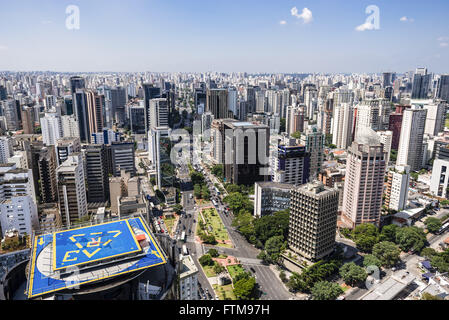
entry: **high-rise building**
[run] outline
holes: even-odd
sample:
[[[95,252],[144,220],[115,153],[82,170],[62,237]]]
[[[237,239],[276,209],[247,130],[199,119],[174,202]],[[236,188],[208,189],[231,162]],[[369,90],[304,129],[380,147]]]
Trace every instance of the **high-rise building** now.
[[[288,245],[289,249],[309,260],[316,261],[332,253],[334,249],[335,243],[337,224],[338,199],[339,191],[326,187],[321,182],[314,182],[294,188],[291,192],[290,203],[290,215],[288,241]]]
[[[228,110],[231,111],[234,116],[238,115],[237,114],[237,100],[238,96],[237,91],[234,87],[228,89],[228,96],[227,100],[228,104]]]
[[[75,94],[77,89],[84,89],[85,87],[85,79],[81,77],[77,76],[74,76],[70,78],[71,91],[72,95]]]
[[[150,130],[150,100],[158,98],[160,98],[161,94],[161,92],[160,88],[155,87],[151,84],[143,84],[144,101],[145,113],[145,132],[149,132]]]
[[[149,142],[149,153],[150,161],[153,167],[157,173],[156,181],[159,189],[167,187],[173,187],[175,177],[174,170],[174,166],[171,160],[171,154],[172,144],[170,136],[171,134],[171,129],[168,127],[159,127],[151,129],[148,140]]]
[[[33,117],[32,112],[33,114],[33,109],[28,107],[26,107],[21,110],[21,114],[23,131],[24,134],[34,134],[34,124]]]
[[[168,108],[167,99],[165,98],[158,98],[154,99],[150,99],[150,111],[149,115],[150,119],[149,118],[150,129],[153,128],[159,127],[168,126],[169,122],[169,112]]]
[[[83,167],[81,154],[71,154],[66,161],[61,165],[57,169],[58,192],[59,198],[59,208],[61,215],[63,225],[69,227],[76,221],[81,219],[87,215],[87,205],[84,170]]]
[[[36,197],[32,172],[28,169],[17,169],[14,163],[0,166],[0,223],[2,234],[9,230],[16,229],[22,235],[26,234],[31,235],[33,230],[39,229],[39,224],[37,210],[37,206],[35,202]]]
[[[58,114],[54,113],[46,113],[44,117],[40,118],[41,127],[42,131],[42,135],[44,144],[48,146],[52,145],[56,145],[57,140],[63,137],[61,122],[61,120]]]
[[[145,129],[145,107],[143,106],[131,106],[129,109],[130,129],[133,134],[146,134]]]
[[[104,104],[104,97],[101,95],[99,95],[93,91],[87,89],[86,94],[87,106],[88,120],[89,132],[92,133],[100,132],[103,130]]]
[[[207,98],[206,111],[212,113],[215,119],[224,119],[229,118],[228,105],[228,93],[226,89],[207,89]]]
[[[135,151],[133,142],[112,142],[108,147],[110,154],[110,159],[112,167],[112,172],[113,176],[120,176],[121,169],[126,171],[126,172],[131,174],[132,178],[136,174],[135,161]]]
[[[287,134],[292,135],[293,133],[300,132],[304,132],[305,112],[305,111],[304,107],[300,106],[289,106],[288,108],[287,106],[286,117],[286,130]]]
[[[423,136],[424,134],[427,110],[416,108],[406,109],[403,114],[403,119],[397,159],[397,165],[409,165],[411,171],[418,171],[422,168],[423,148]]]
[[[342,221],[352,228],[363,223],[371,223],[379,226],[382,202],[382,196],[385,173],[386,173],[386,153],[377,135],[373,132],[368,130],[364,135],[360,136],[358,140],[354,141],[348,151],[343,200],[343,208]]]
[[[179,286],[180,291],[179,294],[179,300],[198,300],[198,269],[195,264],[191,256],[187,255],[182,257],[180,261]]]
[[[258,181],[267,181],[269,178],[269,149],[270,131],[268,126],[264,125],[246,122],[241,122],[230,119],[223,121],[223,130],[222,137],[224,137],[224,172],[227,183],[238,184],[251,185]]]
[[[301,144],[306,146],[306,152],[310,154],[310,180],[313,180],[317,178],[318,174],[322,169],[322,165],[324,160],[324,152],[325,136],[322,132],[318,130],[316,126],[308,126],[304,133],[301,136]]]
[[[83,90],[77,89],[74,95],[74,104],[75,114],[78,125],[79,131],[79,135],[81,143],[90,143],[91,133],[89,123],[88,107],[87,96],[86,92]]]
[[[443,100],[449,103],[449,75],[447,74],[443,75],[441,75],[439,80],[436,94],[436,98]]]
[[[57,162],[57,166],[61,165],[61,164],[67,160],[68,156],[74,153],[78,153],[81,152],[81,146],[79,138],[73,137],[67,137],[60,139],[57,141],[56,148]]]
[[[385,191],[385,206],[392,210],[401,211],[406,208],[408,198],[408,194],[410,178],[410,166],[395,166],[395,168],[390,170],[387,175],[387,181]]]
[[[436,196],[442,198],[448,198],[449,176],[449,159],[436,159],[433,164],[431,182],[430,187],[430,191]]]
[[[4,136],[0,136],[0,164],[4,164],[8,163],[8,159],[14,155],[13,144],[13,139],[9,137]]]
[[[273,154],[271,163],[272,169],[272,180],[273,182],[297,185],[301,185],[306,183],[309,181],[310,161],[310,154],[306,152],[306,147],[301,145],[289,146],[279,145],[277,149]]]
[[[88,145],[85,151],[86,167],[87,178],[88,196],[88,203],[106,203],[109,199],[109,182],[108,169],[107,154],[106,150],[105,145]]]
[[[16,102],[14,99],[7,99],[7,100],[0,102],[2,107],[3,116],[5,117],[6,123],[6,130],[11,131],[15,131],[20,130],[20,124],[17,107]]]
[[[78,137],[78,139],[80,135],[79,132],[79,127],[78,122],[75,117],[74,115],[67,115],[61,117],[61,122],[63,137],[66,138]]]
[[[427,73],[427,69],[423,68],[418,68],[415,73],[413,79],[412,91],[411,98],[414,99],[427,99],[428,97],[428,93],[430,86],[432,75]]]
[[[266,215],[270,215],[280,211],[285,210],[290,208],[290,192],[294,185],[274,182],[255,182],[255,188],[254,213],[254,217],[259,218]]]
[[[432,136],[436,136],[444,130],[445,122],[445,117],[447,108],[447,104],[445,102],[437,101],[427,105],[424,105],[424,109],[426,109],[427,113],[424,133]]]
[[[55,146],[54,145],[50,146],[47,146],[43,148],[33,150],[37,153],[34,156],[37,162],[37,166],[39,171],[39,187],[40,203],[56,203],[58,195],[57,192],[57,188],[56,173],[57,163],[55,151]]]
[[[347,103],[342,103],[334,107],[334,114],[332,128],[332,143],[341,149],[345,149],[351,145],[352,139],[353,109],[351,105]]]
[[[387,153],[386,160],[388,164],[388,162],[390,158],[392,141],[393,132],[391,131],[377,131],[376,134],[378,135],[380,142],[384,147],[384,151]]]

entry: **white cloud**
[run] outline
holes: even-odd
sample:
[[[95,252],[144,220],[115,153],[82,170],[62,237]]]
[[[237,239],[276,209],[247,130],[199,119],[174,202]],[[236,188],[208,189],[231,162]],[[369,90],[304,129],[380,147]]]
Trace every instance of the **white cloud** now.
[[[400,18],[400,21],[403,22],[414,22],[414,19],[413,18],[409,18],[409,17],[404,16]]]
[[[283,20],[278,23],[281,25],[285,25],[288,23],[284,20]]]
[[[374,28],[375,26],[369,22],[365,22],[365,23],[356,27],[355,30],[358,31],[362,32],[368,30],[374,30]]]
[[[440,45],[440,47],[448,47],[449,45],[449,43],[445,42],[441,42]]]
[[[440,42],[449,41],[449,37],[443,36],[441,37],[440,37],[436,40]]]
[[[312,11],[307,8],[303,8],[302,12],[300,15],[298,9],[295,7],[294,6],[291,10],[291,15],[296,17],[299,19],[303,19],[303,23],[306,24],[307,24],[313,21],[313,16]]]

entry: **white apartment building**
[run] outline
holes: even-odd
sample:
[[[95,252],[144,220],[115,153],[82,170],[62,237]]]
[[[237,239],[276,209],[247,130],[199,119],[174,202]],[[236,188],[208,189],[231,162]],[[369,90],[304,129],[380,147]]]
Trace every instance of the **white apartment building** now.
[[[78,137],[79,139],[79,136],[80,138],[78,121],[76,119],[74,115],[71,115],[67,116],[62,116],[61,119],[62,129],[62,133],[64,138]]]
[[[403,114],[403,119],[397,161],[397,165],[409,165],[412,172],[413,171],[419,171],[422,165],[423,151],[423,136],[424,134],[427,110],[418,108],[413,108],[411,109],[406,109]]]
[[[0,164],[4,164],[8,163],[8,159],[14,155],[12,140],[11,138],[4,136],[0,138]]]
[[[353,106],[347,103],[341,103],[343,104],[336,105],[334,109],[334,113],[332,121],[332,143],[341,149],[345,149],[349,147],[352,141],[353,112],[354,112]]]
[[[61,120],[59,116],[55,113],[46,113],[44,117],[40,118],[41,127],[42,131],[42,135],[44,144],[48,146],[52,145],[56,145],[57,140],[61,138],[63,135],[61,124]]]
[[[191,256],[187,255],[188,256],[183,256],[180,262],[181,266],[180,275],[179,274],[180,280],[179,287],[180,293],[179,291],[180,300],[198,300],[198,269],[195,264]]]
[[[389,171],[388,176],[387,188],[386,193],[386,200],[388,204],[389,209],[400,211],[405,209],[407,205],[409,187],[410,179],[410,166],[395,166],[394,170]]]
[[[449,160],[436,159],[433,164],[432,174],[430,188],[431,193],[438,197],[447,198],[448,194],[447,190],[449,183]]]

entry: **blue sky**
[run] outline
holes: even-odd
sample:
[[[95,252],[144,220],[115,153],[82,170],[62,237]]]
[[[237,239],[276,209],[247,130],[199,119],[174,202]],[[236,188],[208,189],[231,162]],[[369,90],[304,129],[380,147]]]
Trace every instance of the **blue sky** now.
[[[420,1],[416,0],[310,0],[306,1],[276,0],[226,0],[69,0],[0,0],[0,28],[2,32],[0,39],[0,70],[105,71],[143,71],[192,72],[213,71],[230,72],[235,71],[258,72],[380,72],[390,70],[401,72],[412,70],[419,66],[426,66],[434,73],[449,73],[449,0]],[[377,5],[380,10],[380,30],[355,31],[356,27],[365,23],[367,16],[364,9],[369,5]],[[66,15],[65,8],[72,3],[80,8],[80,30],[69,30],[65,27]],[[303,8],[309,8],[314,20],[306,21],[290,14],[294,6],[301,15]]]

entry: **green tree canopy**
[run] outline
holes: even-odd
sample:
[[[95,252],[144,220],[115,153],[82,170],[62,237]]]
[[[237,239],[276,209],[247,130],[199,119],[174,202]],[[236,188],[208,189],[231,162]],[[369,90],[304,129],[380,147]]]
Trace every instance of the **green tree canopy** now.
[[[273,262],[277,262],[279,259],[280,255],[283,250],[285,250],[286,245],[284,241],[284,237],[282,235],[280,236],[276,236],[272,237],[266,241],[265,245],[265,249],[270,258]]]
[[[400,228],[396,225],[393,224],[383,227],[380,235],[379,238],[380,241],[384,241],[395,242],[396,240],[396,233],[398,228]]]
[[[384,241],[374,245],[373,250],[373,255],[381,261],[382,265],[382,266],[389,267],[395,265],[399,260],[399,256],[401,251],[397,246],[397,245],[391,242]]]
[[[396,242],[402,250],[406,252],[411,251],[420,252],[424,247],[426,243],[426,236],[423,230],[417,227],[413,226],[409,227],[399,228],[396,233]]]
[[[312,298],[315,300],[334,300],[343,293],[343,289],[336,283],[332,283],[327,281],[320,281],[315,284],[311,290]]]
[[[357,265],[353,262],[352,262],[344,264],[341,268],[340,267],[339,273],[342,278],[345,282],[347,284],[352,286],[360,282],[365,281],[367,277],[367,273],[364,268]]]
[[[379,269],[382,265],[382,261],[375,256],[371,254],[369,254],[364,256],[363,264],[365,267],[372,266],[377,266]]]
[[[438,232],[442,226],[442,223],[440,219],[432,217],[428,217],[424,222],[429,232],[434,234]]]
[[[374,245],[378,242],[378,238],[373,236],[365,235],[359,235],[355,240],[356,245],[358,249],[359,249],[363,252],[367,253],[371,252]]]
[[[217,258],[219,255],[218,250],[213,248],[212,248],[208,250],[208,254],[213,258]]]
[[[254,298],[255,292],[255,288],[256,282],[254,277],[250,277],[248,278],[243,278],[239,280],[234,283],[234,289],[233,291],[235,296],[240,300],[249,300],[253,298]]]
[[[199,258],[199,261],[202,266],[210,266],[214,265],[214,261],[213,261],[211,256],[208,254],[206,254]]]

